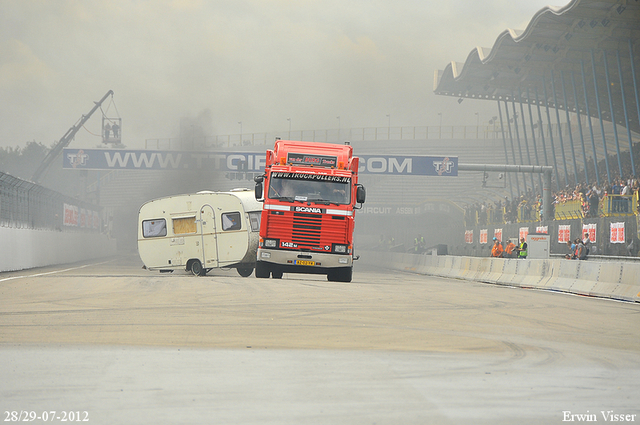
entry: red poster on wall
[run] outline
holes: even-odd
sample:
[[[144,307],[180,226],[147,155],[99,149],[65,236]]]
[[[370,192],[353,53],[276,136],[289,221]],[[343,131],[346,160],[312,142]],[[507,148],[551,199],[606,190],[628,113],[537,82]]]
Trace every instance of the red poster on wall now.
[[[570,225],[559,225],[558,228],[558,242],[560,243],[564,243],[566,244],[570,239]]]
[[[597,224],[593,223],[594,224],[583,224],[583,230],[582,239],[584,239],[584,235],[588,233],[589,239],[592,243],[596,243],[596,234]]]
[[[625,243],[625,222],[620,222],[618,223],[610,223],[610,243]]]
[[[502,229],[494,229],[494,237],[498,239],[498,241],[502,242]]]
[[[480,232],[480,238],[479,236],[480,241],[478,241],[482,244],[486,244],[487,243],[488,235],[488,229],[481,229]]]
[[[65,203],[63,206],[64,210],[63,211],[63,224],[66,226],[78,226],[78,207],[71,205]]]

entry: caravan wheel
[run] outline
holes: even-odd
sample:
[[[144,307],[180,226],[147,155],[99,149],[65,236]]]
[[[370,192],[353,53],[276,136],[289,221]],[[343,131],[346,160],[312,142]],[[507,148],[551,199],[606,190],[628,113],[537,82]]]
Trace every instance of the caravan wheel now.
[[[196,259],[191,262],[190,266],[190,270],[194,276],[202,276],[206,275],[206,272],[203,267],[200,261]]]
[[[248,277],[252,274],[253,270],[253,268],[249,267],[244,268],[238,267],[237,270],[238,274],[243,277]]]

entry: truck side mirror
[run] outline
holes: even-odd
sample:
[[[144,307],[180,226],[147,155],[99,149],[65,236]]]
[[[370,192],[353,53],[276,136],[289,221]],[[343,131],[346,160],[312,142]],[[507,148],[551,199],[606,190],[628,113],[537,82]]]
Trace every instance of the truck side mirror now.
[[[356,194],[356,202],[361,204],[365,202],[366,196],[366,191],[363,185],[358,184],[360,185],[357,185]]]
[[[256,182],[254,190],[256,200],[262,200],[263,196],[263,183],[264,177],[262,176],[256,176],[254,179],[255,183]]]

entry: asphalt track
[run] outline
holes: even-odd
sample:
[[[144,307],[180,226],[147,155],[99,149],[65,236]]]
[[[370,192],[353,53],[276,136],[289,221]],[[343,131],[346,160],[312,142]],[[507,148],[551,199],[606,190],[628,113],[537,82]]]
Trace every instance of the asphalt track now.
[[[328,282],[323,276],[285,275],[282,280],[243,278],[233,271],[213,271],[203,278],[184,273],[162,274],[143,270],[136,254],[93,262],[0,274],[0,412],[2,421],[13,422],[13,413],[34,412],[34,423],[44,423],[43,412],[57,411],[47,422],[61,422],[71,412],[93,424],[548,424],[587,421],[605,422],[607,412],[640,423],[640,304],[475,283],[357,267],[351,284]]]

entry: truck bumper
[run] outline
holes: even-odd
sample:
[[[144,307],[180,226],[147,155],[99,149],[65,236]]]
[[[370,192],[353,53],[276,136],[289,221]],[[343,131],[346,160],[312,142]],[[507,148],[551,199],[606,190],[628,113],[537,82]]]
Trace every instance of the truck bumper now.
[[[325,272],[329,269],[343,268],[352,266],[352,255],[345,255],[322,253],[292,251],[258,248],[257,253],[257,260],[279,266],[279,268],[292,271],[299,270],[303,273],[321,273]]]

